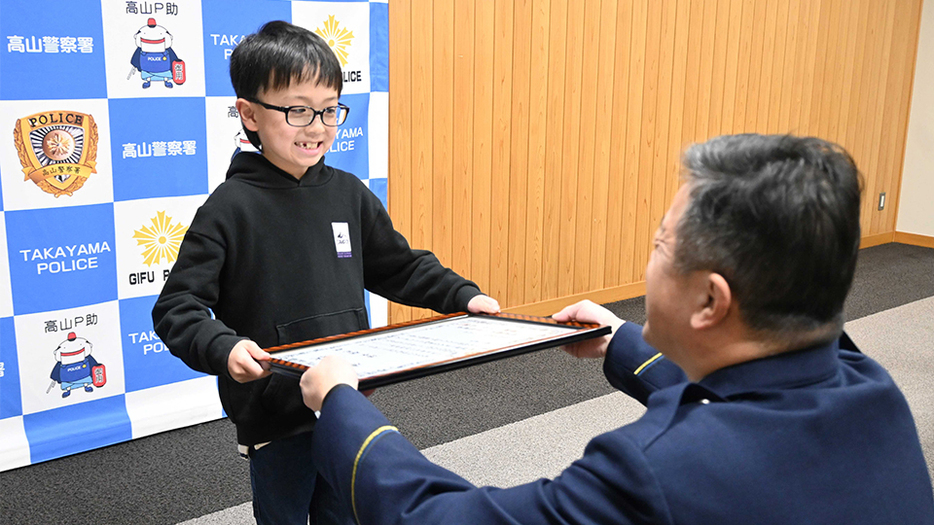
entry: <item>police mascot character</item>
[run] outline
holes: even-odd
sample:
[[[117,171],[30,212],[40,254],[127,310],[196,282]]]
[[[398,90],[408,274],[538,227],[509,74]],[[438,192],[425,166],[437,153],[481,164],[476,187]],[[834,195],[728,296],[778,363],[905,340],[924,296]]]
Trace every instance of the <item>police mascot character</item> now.
[[[92,374],[93,368],[100,366],[91,354],[93,345],[86,339],[78,336],[72,331],[68,336],[67,340],[62,342],[53,352],[57,362],[52,371],[50,377],[53,381],[61,384],[63,398],[70,396],[72,388],[83,387],[86,392],[92,392],[94,380]]]
[[[166,88],[173,88],[173,73],[172,68],[173,62],[180,61],[172,47],[173,36],[162,26],[157,25],[154,18],[149,18],[147,24],[139,29],[134,37],[137,48],[131,59],[131,64],[135,69],[140,71],[143,81],[142,88],[149,88],[153,79],[157,81],[163,81]]]
[[[258,152],[259,150],[255,147],[253,145],[247,137],[244,131],[241,129],[234,137],[235,148],[231,160],[232,161],[235,156],[241,152]],[[232,174],[228,173],[228,179]]]

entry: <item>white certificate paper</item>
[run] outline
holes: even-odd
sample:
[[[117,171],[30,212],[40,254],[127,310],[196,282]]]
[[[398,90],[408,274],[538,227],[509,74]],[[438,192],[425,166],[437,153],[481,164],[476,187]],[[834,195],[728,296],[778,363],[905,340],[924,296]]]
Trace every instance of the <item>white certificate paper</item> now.
[[[311,342],[307,345],[285,350],[270,349],[275,359],[287,362],[291,370],[285,370],[274,360],[273,371],[290,372],[295,376],[306,367],[312,367],[327,355],[338,355],[351,363],[359,377],[363,380],[421,368],[453,363],[495,353],[507,352],[511,349],[556,346],[562,344],[562,338],[583,332],[582,327],[551,322],[526,322],[504,316],[461,315],[432,321],[325,342]]]

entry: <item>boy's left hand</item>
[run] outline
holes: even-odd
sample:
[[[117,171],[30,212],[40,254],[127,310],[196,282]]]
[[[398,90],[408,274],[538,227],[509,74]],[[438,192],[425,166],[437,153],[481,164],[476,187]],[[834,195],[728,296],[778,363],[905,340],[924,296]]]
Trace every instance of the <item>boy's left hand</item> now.
[[[481,294],[473,297],[468,304],[468,313],[482,313],[491,314],[500,313],[501,311],[499,303],[494,298]]]

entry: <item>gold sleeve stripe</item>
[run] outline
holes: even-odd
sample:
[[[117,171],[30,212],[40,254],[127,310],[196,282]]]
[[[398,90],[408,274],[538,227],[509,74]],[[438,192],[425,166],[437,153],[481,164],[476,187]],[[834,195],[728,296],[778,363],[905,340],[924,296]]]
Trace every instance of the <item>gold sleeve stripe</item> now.
[[[358,465],[365,451],[371,442],[382,433],[391,431],[398,432],[397,427],[387,425],[378,428],[371,433],[365,440],[361,446],[355,459],[352,472],[351,489],[352,504],[355,520],[359,525],[359,519],[357,515],[355,492],[355,483]]]
[[[641,365],[633,372],[634,375],[638,375],[648,366],[662,357],[662,353],[658,353],[647,360]]]

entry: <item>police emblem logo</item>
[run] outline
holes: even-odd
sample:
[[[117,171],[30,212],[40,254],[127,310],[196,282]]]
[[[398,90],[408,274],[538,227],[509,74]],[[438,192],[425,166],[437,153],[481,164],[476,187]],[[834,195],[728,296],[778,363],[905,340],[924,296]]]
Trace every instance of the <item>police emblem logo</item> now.
[[[151,218],[151,226],[144,225],[138,230],[134,230],[133,239],[137,239],[137,246],[143,246],[144,263],[149,267],[160,262],[164,259],[167,263],[172,263],[177,259],[179,248],[189,227],[177,222],[173,224],[172,217],[166,215],[165,211],[158,211],[156,217]]]
[[[346,67],[349,62],[349,54],[348,49],[352,44],[354,37],[353,32],[341,27],[339,22],[334,15],[329,15],[328,20],[324,22],[324,29],[317,27],[314,32],[323,38],[338,57],[342,67]]]
[[[96,173],[96,161],[98,137],[97,127],[91,115],[67,111],[50,111],[19,118],[14,129],[14,141],[25,176],[24,181],[31,180],[42,190],[57,197],[64,195],[70,196],[84,185],[87,179],[92,173]]]

